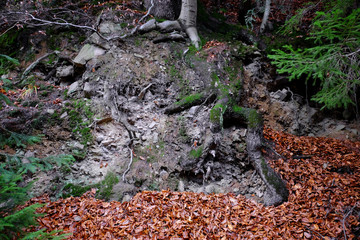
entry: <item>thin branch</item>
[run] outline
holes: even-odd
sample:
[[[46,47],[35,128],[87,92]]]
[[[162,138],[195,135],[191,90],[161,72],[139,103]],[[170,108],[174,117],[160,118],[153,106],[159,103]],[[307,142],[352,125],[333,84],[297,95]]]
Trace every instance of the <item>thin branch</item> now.
[[[58,51],[54,51],[49,53],[48,53],[39,58],[34,62],[27,67],[23,73],[21,77],[21,79],[25,79],[23,78],[26,77],[31,70],[40,62],[44,59],[53,54],[59,55],[57,54],[61,53]]]
[[[143,16],[139,21],[139,23],[149,15],[151,11],[154,6],[154,4],[153,0],[151,0],[151,5],[146,14],[146,15]]]

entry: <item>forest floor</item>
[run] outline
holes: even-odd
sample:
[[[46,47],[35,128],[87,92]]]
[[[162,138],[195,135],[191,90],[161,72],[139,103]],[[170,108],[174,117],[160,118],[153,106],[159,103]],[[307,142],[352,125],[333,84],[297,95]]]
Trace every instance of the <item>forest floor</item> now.
[[[104,48],[108,52],[95,60],[90,60],[80,74],[72,61],[86,41],[79,41],[80,34],[76,32],[68,33],[59,31],[42,40],[43,34],[31,35],[42,48],[35,55],[30,50],[33,60],[22,62],[20,67],[7,75],[9,79],[19,80],[21,71],[42,55],[53,50],[49,43],[62,47],[62,56],[46,59],[34,68],[32,77],[20,87],[16,86],[9,90],[1,82],[0,91],[14,103],[3,108],[0,112],[0,122],[7,130],[41,136],[41,142],[34,145],[25,146],[21,141],[11,146],[4,144],[0,151],[2,155],[25,156],[20,162],[25,165],[33,157],[40,159],[59,154],[72,154],[77,160],[70,168],[57,167],[51,171],[26,174],[27,182],[38,179],[34,184],[34,194],[47,192],[32,199],[25,204],[45,203],[37,212],[44,214],[37,219],[40,225],[31,229],[61,230],[58,234],[69,233],[69,239],[272,239],[358,239],[360,234],[360,160],[359,123],[327,117],[327,113],[318,111],[301,101],[294,99],[296,85],[280,84],[267,89],[276,79],[270,76],[271,66],[255,46],[240,43],[237,39],[216,39],[217,35],[203,35],[209,41],[200,52],[186,53],[190,47],[185,43],[152,43],[158,33],[151,33],[112,43],[111,48]],[[258,193],[263,194],[264,187],[254,169],[248,166],[239,167],[241,160],[247,161],[246,150],[238,151],[244,155],[233,157],[227,151],[217,163],[221,166],[217,173],[222,176],[230,168],[243,170],[240,175],[235,171],[225,176],[238,184],[247,185],[243,194],[232,185],[222,186],[223,182],[212,179],[205,183],[203,175],[199,174],[200,184],[191,181],[196,179],[178,165],[179,158],[190,159],[189,153],[199,149],[206,140],[205,131],[214,102],[200,104],[197,109],[187,109],[173,115],[164,115],[164,109],[171,104],[203,91],[206,84],[220,83],[226,86],[239,79],[245,82],[241,103],[258,110],[263,116],[265,121],[264,135],[268,146],[263,149],[268,162],[281,176],[286,183],[289,194],[288,201],[278,206],[264,206]],[[94,102],[107,103],[103,88],[106,82],[117,86],[118,110],[123,113],[128,123],[144,132],[129,154],[128,135],[124,126],[111,117],[105,105],[93,105]],[[116,19],[125,31],[131,31],[136,18],[144,14],[127,9],[121,15],[125,19]],[[222,129],[230,138],[228,146],[239,145],[241,132],[246,132],[246,128],[235,124]],[[93,184],[105,179],[112,170],[118,185],[101,186]],[[131,155],[137,155],[124,181],[119,182],[118,178],[123,177]],[[218,187],[222,193],[209,193],[204,190],[206,184]],[[72,73],[64,77],[60,73],[68,66],[75,66]],[[287,89],[284,100],[275,99],[274,95]],[[103,17],[107,25],[113,16],[105,11]],[[72,94],[67,94],[74,83],[78,83],[78,89]],[[74,189],[79,186],[83,187],[77,197]],[[225,69],[242,69],[244,72],[232,72]],[[232,162],[225,166],[224,161],[232,157]],[[295,136],[285,131],[303,135],[313,136]],[[90,90],[84,87],[90,82]],[[84,189],[91,189],[82,195]],[[69,190],[67,186],[75,187]],[[244,62],[239,65],[233,63]]]
[[[71,239],[327,239],[355,239],[359,238],[360,224],[359,220],[360,208],[360,142],[343,141],[329,138],[311,137],[299,137],[267,128],[264,131],[266,138],[273,143],[276,150],[282,157],[275,158],[270,161],[271,165],[282,175],[287,184],[290,194],[288,201],[277,207],[266,207],[241,195],[227,194],[210,194],[185,192],[157,191],[145,191],[137,194],[131,201],[122,203],[115,201],[107,202],[94,198],[96,190],[92,190],[80,197],[72,197],[51,202],[46,195],[33,199],[28,203],[47,203],[39,212],[46,214],[38,220],[41,228],[62,230],[66,233],[71,233]]]

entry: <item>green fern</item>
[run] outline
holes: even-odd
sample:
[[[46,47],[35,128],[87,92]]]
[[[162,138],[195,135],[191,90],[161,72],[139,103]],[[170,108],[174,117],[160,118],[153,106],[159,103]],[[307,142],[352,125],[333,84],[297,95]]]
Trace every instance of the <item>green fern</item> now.
[[[0,148],[2,149],[6,145],[10,147],[20,147],[25,148],[27,144],[28,145],[29,145],[40,142],[41,140],[42,135],[32,136],[27,135],[10,131],[2,128],[0,131]]]

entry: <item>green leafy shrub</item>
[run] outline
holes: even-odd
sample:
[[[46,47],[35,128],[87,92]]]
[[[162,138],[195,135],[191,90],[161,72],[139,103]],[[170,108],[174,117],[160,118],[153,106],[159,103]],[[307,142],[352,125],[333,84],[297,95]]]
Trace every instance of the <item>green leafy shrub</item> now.
[[[278,73],[286,73],[290,74],[290,80],[305,76],[307,81],[312,78],[314,84],[319,81],[321,89],[311,99],[317,102],[323,104],[323,108],[331,109],[341,107],[348,108],[349,105],[357,105],[357,101],[356,92],[359,86],[360,82],[360,9],[354,9],[349,15],[345,16],[344,10],[340,8],[335,8],[331,11],[327,12],[318,12],[316,18],[314,19],[311,34],[307,39],[314,42],[317,46],[301,49],[295,49],[290,45],[286,45],[283,50],[280,49],[274,50],[274,54],[268,56],[278,68]]]

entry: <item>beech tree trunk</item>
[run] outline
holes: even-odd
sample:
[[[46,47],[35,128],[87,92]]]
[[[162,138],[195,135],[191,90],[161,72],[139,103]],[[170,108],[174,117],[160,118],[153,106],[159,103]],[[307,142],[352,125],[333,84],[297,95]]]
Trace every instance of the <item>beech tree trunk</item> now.
[[[197,28],[196,29],[197,8],[197,0],[182,0],[181,12],[179,17],[178,20],[185,31],[189,37],[193,45],[198,49],[199,49],[200,39],[198,35]]]
[[[181,10],[180,15],[178,19],[174,21],[167,21],[160,23],[155,22],[157,21],[151,20],[140,27],[139,30],[141,32],[148,32],[154,30],[159,30],[163,32],[170,32],[176,30],[181,30],[186,32],[191,41],[194,46],[198,49],[200,48],[200,39],[197,30],[196,26],[197,10],[197,0],[182,0]]]

